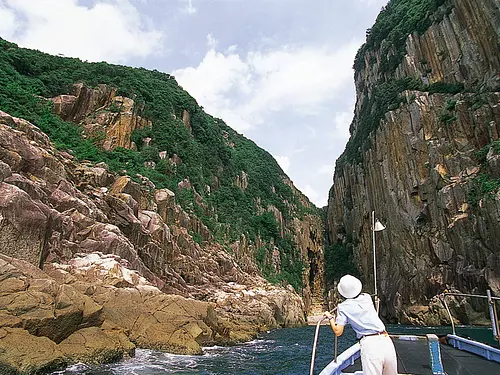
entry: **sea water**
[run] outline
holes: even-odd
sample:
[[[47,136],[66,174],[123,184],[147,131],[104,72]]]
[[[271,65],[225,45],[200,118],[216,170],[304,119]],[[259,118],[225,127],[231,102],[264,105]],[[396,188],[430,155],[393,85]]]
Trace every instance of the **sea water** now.
[[[227,347],[216,346],[203,348],[204,354],[195,356],[187,355],[175,355],[151,350],[137,349],[134,358],[111,364],[97,366],[75,365],[63,371],[54,372],[53,375],[155,375],[166,374],[199,375],[275,375],[279,374],[288,375],[303,375],[309,373],[315,330],[314,325],[295,328],[279,329],[260,334],[255,340],[235,346]],[[316,374],[332,360],[334,355],[334,336],[329,326],[320,326],[316,357]],[[348,328],[345,333],[339,340],[339,353],[355,342],[355,333]]]
[[[203,375],[302,375],[309,374],[315,330],[314,325],[305,327],[281,329],[266,332],[258,336],[255,340],[239,345],[228,347],[217,346],[204,348],[204,354],[195,356],[176,355],[150,350],[138,349],[134,358],[111,364],[95,366],[90,366],[81,364],[75,365],[63,371],[54,372],[53,375],[158,375],[162,374]],[[320,326],[315,363],[315,375],[334,358],[334,336],[329,326]],[[416,334],[435,333],[439,335],[444,335],[451,332],[451,327],[425,327],[387,326],[389,332],[397,334]],[[465,337],[469,336],[482,341],[487,341],[492,337],[491,329],[483,328],[457,327],[457,333]],[[338,354],[356,342],[355,333],[347,326],[345,331],[338,341]]]

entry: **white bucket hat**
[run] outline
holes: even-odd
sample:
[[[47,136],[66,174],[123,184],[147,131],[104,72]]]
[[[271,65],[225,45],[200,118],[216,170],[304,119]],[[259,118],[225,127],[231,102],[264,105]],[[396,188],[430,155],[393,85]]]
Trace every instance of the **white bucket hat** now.
[[[339,292],[343,297],[348,298],[353,298],[360,294],[362,288],[362,284],[360,280],[355,277],[351,275],[347,274],[341,278],[338,284],[337,288]]]

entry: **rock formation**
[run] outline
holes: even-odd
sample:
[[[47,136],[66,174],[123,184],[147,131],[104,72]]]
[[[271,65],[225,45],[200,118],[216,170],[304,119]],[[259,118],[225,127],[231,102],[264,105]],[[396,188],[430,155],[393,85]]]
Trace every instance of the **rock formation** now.
[[[128,176],[118,176],[110,172],[105,164],[80,163],[68,153],[57,151],[44,133],[31,123],[0,111],[0,240],[2,247],[0,258],[0,346],[0,369],[9,372],[30,373],[55,368],[77,362],[106,362],[132,355],[135,347],[158,349],[176,353],[201,353],[201,346],[217,343],[229,344],[251,339],[261,330],[305,324],[306,304],[292,288],[273,287],[261,277],[251,254],[242,265],[221,245],[215,242],[210,231],[194,214],[187,213],[176,203],[175,194],[167,189],[157,189],[143,176],[141,185]],[[321,252],[321,237],[309,240],[307,222],[297,221],[308,252]],[[70,106],[60,105],[68,116],[88,118],[88,111]],[[93,93],[84,102],[94,107],[105,104]],[[236,253],[244,254],[246,244],[235,244]],[[105,98],[113,97],[104,87],[100,87]],[[193,239],[194,234],[203,240],[201,245]],[[314,288],[322,288],[317,281]],[[36,350],[41,345],[45,351]]]
[[[143,107],[135,105],[133,100],[125,97],[116,96],[116,90],[106,85],[91,89],[82,84],[75,84],[72,89],[72,95],[61,95],[51,99],[54,104],[54,110],[62,119],[82,125],[85,134],[91,138],[96,137],[96,128],[103,137],[99,142],[107,151],[116,147],[136,148],[130,137],[136,129],[151,128],[151,122],[140,116]],[[107,204],[115,208],[122,207],[118,216],[114,213],[114,222],[126,216],[125,222],[118,226],[130,240],[130,231],[134,231],[130,223],[133,219],[126,212],[131,206],[138,220],[146,226],[158,221],[152,217],[155,211],[160,215],[163,222],[168,224],[173,222],[186,229],[188,235],[194,233],[205,241],[213,242],[213,234],[193,212],[188,213],[175,204],[175,194],[167,189],[156,189],[154,199],[132,182],[130,177],[123,176],[115,180],[96,183],[101,188],[111,187],[105,198]],[[272,204],[259,212],[260,203],[257,201],[257,214],[267,211],[272,213],[279,228],[279,237],[292,236],[300,253],[296,261],[304,264],[303,280],[304,286],[303,294],[306,312],[310,310],[312,302],[316,306],[323,305],[323,236],[318,228],[322,227],[321,219],[313,212],[315,208],[295,187],[288,178],[284,178],[284,183],[289,186],[301,205],[312,212],[303,218],[284,221],[283,212]],[[251,273],[259,273],[255,262],[254,253],[262,244],[272,249],[274,245],[263,242],[252,244],[243,241],[243,249],[237,249],[235,253],[247,255],[235,257],[239,267]],[[179,190],[191,190],[198,205],[210,216],[214,212],[208,212],[204,199],[195,189],[187,177],[177,184]],[[241,170],[233,183],[244,192],[249,186],[249,177],[245,171]],[[101,169],[98,173],[104,177],[90,177],[96,174],[96,169],[101,167],[88,165],[92,172],[83,172],[85,179],[106,178],[110,173]],[[191,114],[186,110],[182,110],[182,123],[193,137]],[[153,273],[164,274],[164,260],[158,266],[151,259],[149,265],[154,268]],[[169,160],[173,167],[184,163],[175,153]],[[149,251],[155,247],[149,244],[140,256],[143,260],[149,258]],[[284,200],[285,205],[292,212],[296,209],[296,205]],[[271,263],[273,250],[267,249],[266,258]],[[167,159],[167,152],[163,151],[158,153],[160,159]],[[204,193],[210,195],[211,186],[207,185]],[[149,144],[152,138],[144,138],[142,142]],[[134,246],[143,246],[140,242],[132,241]],[[311,298],[311,289],[316,297],[313,302]],[[309,266],[311,262],[315,264],[313,272]],[[146,177],[142,184],[151,184]],[[220,183],[216,182],[212,188],[217,189]],[[237,240],[231,247],[240,246]],[[224,132],[224,140],[230,135]],[[137,238],[137,234],[133,234],[133,238]],[[172,235],[172,228],[168,230]],[[309,226],[315,229],[308,230]]]
[[[0,372],[39,372],[78,361],[105,362],[133,354],[133,346],[193,354],[200,353],[202,345],[231,344],[252,338],[262,330],[305,324],[306,314],[323,303],[323,238],[319,210],[294,186],[270,154],[208,113],[167,73],[103,63],[90,63],[21,48],[0,38],[0,67],[5,79],[0,89],[0,236],[2,263],[0,281],[0,338],[9,345],[0,344]],[[39,356],[29,348],[20,348],[22,341],[48,349]]]
[[[133,99],[116,95],[116,89],[105,85],[100,85],[94,89],[88,88],[83,83],[74,84],[71,95],[61,95],[51,99],[54,104],[54,110],[63,120],[82,124],[87,137],[92,138],[101,143],[104,149],[109,150],[119,147],[128,148],[134,148],[131,136],[134,130],[151,126],[151,122],[141,117],[142,108],[135,103]],[[189,125],[189,113],[186,112],[183,118]]]
[[[357,56],[355,77],[357,92],[357,100],[350,141],[344,154],[337,163],[328,206],[328,235],[330,242],[353,248],[354,259],[369,289],[373,292],[371,211],[387,225],[387,230],[376,233],[379,294],[382,300],[382,314],[387,319],[404,323],[436,324],[446,322],[446,317],[432,307],[432,297],[447,290],[485,294],[487,288],[500,295],[500,249],[498,240],[500,233],[500,185],[499,181],[500,83],[500,7],[497,1],[447,0],[428,18],[430,26],[423,32],[413,32],[406,36],[404,55],[392,71],[386,67],[397,47],[383,41],[374,48],[363,48]],[[381,107],[385,113],[373,128],[364,127],[370,116],[374,117]],[[390,104],[382,96],[399,85],[404,87]],[[460,317],[466,323],[475,318],[471,312]],[[384,12],[392,12],[390,3]]]

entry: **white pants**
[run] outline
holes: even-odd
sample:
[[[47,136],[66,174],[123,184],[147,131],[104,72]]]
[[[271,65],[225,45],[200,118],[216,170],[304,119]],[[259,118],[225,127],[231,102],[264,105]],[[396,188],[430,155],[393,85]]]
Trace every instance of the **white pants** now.
[[[375,336],[369,336],[365,337],[360,340],[363,375],[397,375],[397,359],[395,349],[392,340],[389,336],[379,335]]]

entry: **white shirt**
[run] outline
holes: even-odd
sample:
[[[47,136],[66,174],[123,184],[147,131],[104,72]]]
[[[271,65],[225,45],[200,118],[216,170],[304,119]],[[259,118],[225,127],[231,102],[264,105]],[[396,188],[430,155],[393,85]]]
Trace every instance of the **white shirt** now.
[[[347,299],[338,305],[338,315],[336,320],[337,324],[343,325],[350,324],[356,333],[358,338],[366,335],[378,333],[385,331],[385,326],[379,317],[375,309],[370,295],[364,293],[355,298]]]

